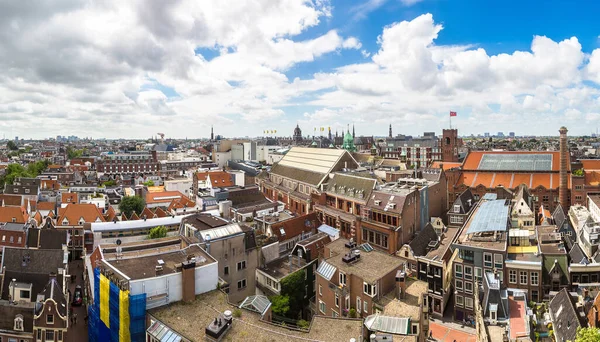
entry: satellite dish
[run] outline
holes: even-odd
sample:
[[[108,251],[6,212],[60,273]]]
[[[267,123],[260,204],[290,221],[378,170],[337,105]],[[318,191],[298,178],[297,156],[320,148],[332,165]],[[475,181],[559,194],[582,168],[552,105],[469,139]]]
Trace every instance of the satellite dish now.
[[[121,243],[122,243],[120,239],[117,239],[116,242],[117,245],[121,245]]]

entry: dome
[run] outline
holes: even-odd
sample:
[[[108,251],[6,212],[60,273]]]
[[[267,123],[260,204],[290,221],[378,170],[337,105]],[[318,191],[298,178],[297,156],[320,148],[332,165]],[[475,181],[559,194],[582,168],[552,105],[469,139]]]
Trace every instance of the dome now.
[[[355,152],[356,150],[354,143],[354,139],[351,133],[349,132],[347,133],[346,133],[344,137],[343,142],[342,148],[347,150],[351,152]]]

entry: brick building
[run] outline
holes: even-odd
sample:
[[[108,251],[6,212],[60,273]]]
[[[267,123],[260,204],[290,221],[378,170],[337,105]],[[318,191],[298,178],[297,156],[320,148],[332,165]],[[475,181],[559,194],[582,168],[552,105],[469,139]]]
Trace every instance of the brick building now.
[[[159,164],[157,158],[156,151],[152,151],[151,153],[131,153],[109,154],[103,154],[96,164],[97,172],[101,174],[116,175],[147,174],[154,174],[159,172]]]

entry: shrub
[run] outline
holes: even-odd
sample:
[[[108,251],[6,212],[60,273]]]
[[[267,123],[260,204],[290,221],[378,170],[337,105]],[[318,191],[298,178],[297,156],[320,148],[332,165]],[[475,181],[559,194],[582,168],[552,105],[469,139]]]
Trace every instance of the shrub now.
[[[236,318],[240,318],[242,315],[242,311],[239,309],[237,308],[233,310],[233,316]]]
[[[347,315],[351,318],[356,318],[357,316],[357,314],[356,309],[352,308],[349,311],[349,315]]]
[[[310,325],[311,324],[307,321],[303,319],[297,321],[297,326],[300,328],[304,329],[308,329]]]

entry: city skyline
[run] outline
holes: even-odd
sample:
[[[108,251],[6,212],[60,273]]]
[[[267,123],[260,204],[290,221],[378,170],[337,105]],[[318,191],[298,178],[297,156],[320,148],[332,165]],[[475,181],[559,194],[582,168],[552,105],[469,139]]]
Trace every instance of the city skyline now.
[[[175,5],[132,3],[41,2],[33,12],[27,4],[0,5],[3,20],[0,44],[0,90],[4,95],[0,102],[0,130],[9,137],[19,136],[36,138],[63,135],[115,138],[123,137],[144,138],[151,132],[162,132],[171,137],[206,137],[212,124],[225,136],[259,136],[266,128],[285,133],[298,122],[307,136],[314,126],[341,130],[354,121],[358,135],[384,135],[391,121],[395,132],[411,135],[448,128],[448,112],[459,112],[452,124],[464,135],[521,129],[521,135],[557,135],[556,127],[567,125],[572,136],[593,134],[600,118],[600,33],[593,29],[595,2],[584,11],[557,1],[545,7],[519,3],[483,4],[476,1],[455,2],[424,0],[371,0],[353,4],[339,1],[287,1],[274,6],[263,0],[233,8],[221,2],[199,4],[184,1]],[[544,16],[543,22],[528,19]]]

